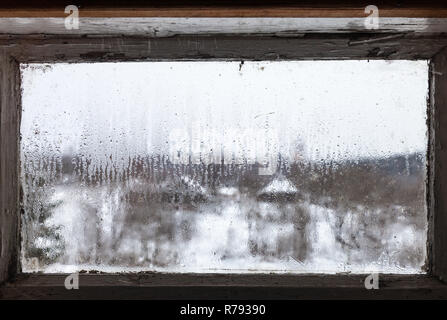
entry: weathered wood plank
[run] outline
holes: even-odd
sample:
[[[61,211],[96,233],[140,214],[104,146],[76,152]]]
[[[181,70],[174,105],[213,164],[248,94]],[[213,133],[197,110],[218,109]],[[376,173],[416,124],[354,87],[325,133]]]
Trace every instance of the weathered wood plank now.
[[[126,35],[143,35],[149,37],[161,37],[177,35],[220,34],[242,34],[313,33],[368,32],[375,33],[406,32],[427,34],[447,32],[447,16],[443,18],[403,18],[381,17],[379,21],[379,29],[366,29],[365,24],[365,18],[360,17],[352,18],[324,18],[256,17],[240,18],[234,17],[214,18],[156,17],[117,17],[113,18],[95,17],[85,17],[80,13],[79,29],[66,30],[64,17],[30,18],[4,17],[0,19],[0,34],[8,35],[15,34],[47,34],[70,35],[113,35],[117,36]]]
[[[167,60],[313,60],[336,59],[429,59],[447,46],[447,36],[417,37],[413,35],[398,34],[388,35],[349,34],[335,35],[315,35],[265,36],[181,36],[166,38],[124,37],[113,38],[101,37],[56,37],[44,36],[19,38],[15,37],[0,40],[0,47],[6,47],[19,62],[50,62],[54,61],[71,62],[110,61]]]
[[[0,267],[0,283],[12,276],[17,272],[18,264],[17,256],[19,223],[19,213],[18,209],[19,199],[18,172],[19,174],[19,124],[20,120],[19,99],[19,86],[20,80],[18,63],[2,50],[0,53],[0,158],[0,223],[1,246]]]

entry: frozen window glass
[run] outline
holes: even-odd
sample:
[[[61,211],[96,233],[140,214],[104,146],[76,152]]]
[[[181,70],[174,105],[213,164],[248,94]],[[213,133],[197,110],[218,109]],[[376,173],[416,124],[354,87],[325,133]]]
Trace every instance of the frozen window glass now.
[[[21,159],[24,213],[22,227],[22,271],[69,272],[80,270],[124,271],[150,270],[173,272],[311,272],[316,273],[359,272],[421,273],[426,259],[427,219],[425,192],[427,141],[426,115],[428,86],[428,61],[279,61],[271,62],[180,61],[176,62],[22,64],[23,111],[21,125]]]

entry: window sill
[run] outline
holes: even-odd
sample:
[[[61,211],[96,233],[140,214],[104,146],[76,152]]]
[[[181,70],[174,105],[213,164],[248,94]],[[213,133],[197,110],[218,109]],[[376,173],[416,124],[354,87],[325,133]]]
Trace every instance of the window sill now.
[[[367,290],[364,286],[364,280],[367,275],[293,275],[249,274],[177,274],[155,273],[103,274],[79,274],[79,290],[67,290],[64,286],[64,281],[67,274],[21,274],[14,280],[0,287],[0,299],[293,299],[447,299],[447,285],[433,277],[426,275],[379,275],[379,290]]]

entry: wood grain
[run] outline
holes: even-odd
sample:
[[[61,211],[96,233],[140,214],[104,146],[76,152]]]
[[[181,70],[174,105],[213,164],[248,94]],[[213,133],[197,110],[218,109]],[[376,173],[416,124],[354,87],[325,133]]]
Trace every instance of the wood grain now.
[[[389,36],[381,34],[337,35],[292,35],[286,36],[179,36],[159,38],[131,37],[52,37],[43,35],[31,37],[9,37],[0,41],[0,46],[6,47],[18,62],[56,62],[131,61],[178,60],[317,60],[340,59],[429,59],[447,46],[447,37],[432,36],[426,37],[404,34]]]

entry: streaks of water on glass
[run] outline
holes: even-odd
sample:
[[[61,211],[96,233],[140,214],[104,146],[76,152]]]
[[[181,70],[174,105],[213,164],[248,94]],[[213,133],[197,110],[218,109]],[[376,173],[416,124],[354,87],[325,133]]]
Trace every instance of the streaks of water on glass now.
[[[426,256],[425,248],[427,227],[425,202],[426,104],[428,70],[427,61],[315,61],[309,62],[246,62],[240,72],[238,62],[170,62],[28,65],[22,66],[23,85],[22,150],[22,181],[25,197],[25,213],[23,223],[23,270],[53,272],[92,269],[109,271],[154,270],[185,272],[234,272],[255,271],[304,272],[375,271],[405,273],[420,272]]]

